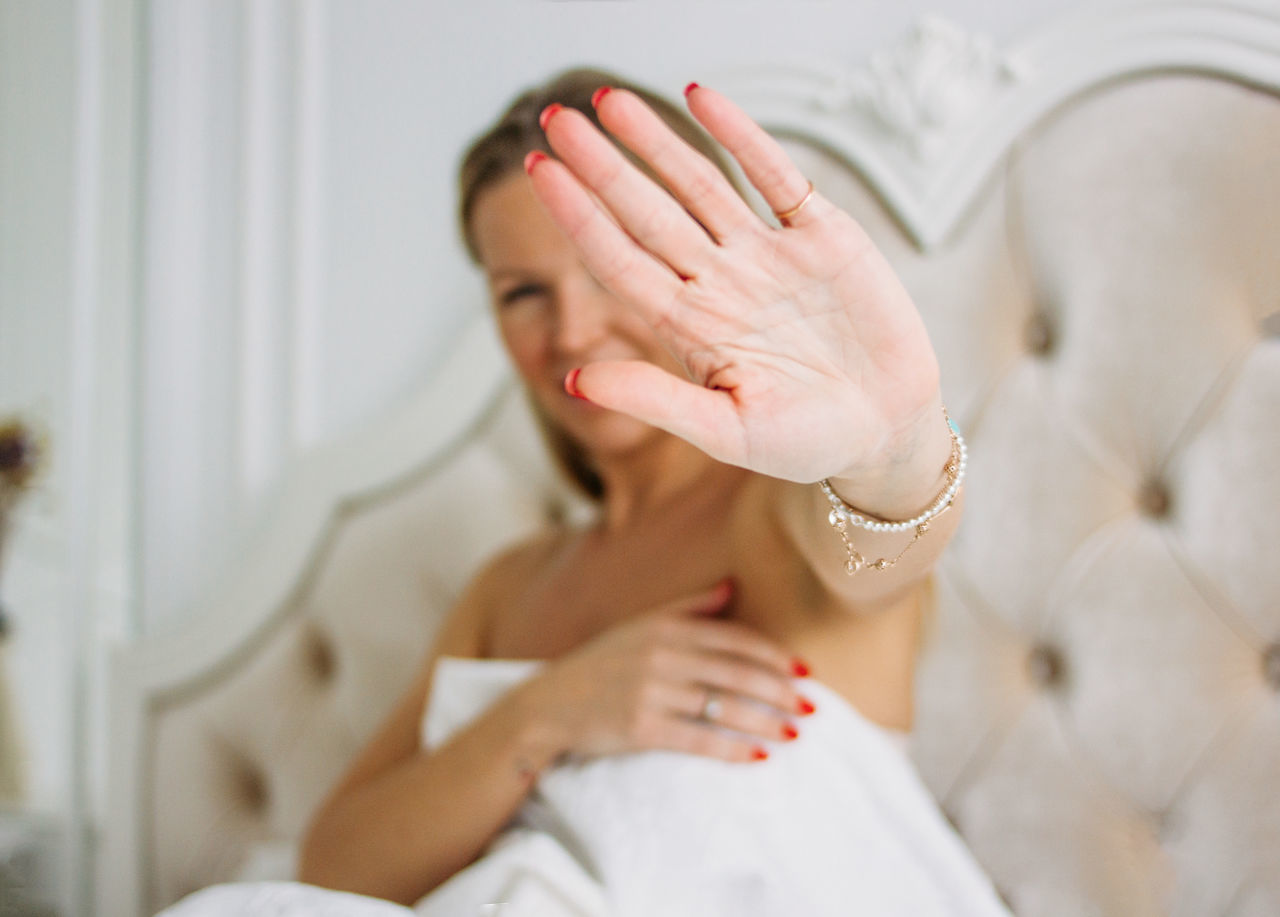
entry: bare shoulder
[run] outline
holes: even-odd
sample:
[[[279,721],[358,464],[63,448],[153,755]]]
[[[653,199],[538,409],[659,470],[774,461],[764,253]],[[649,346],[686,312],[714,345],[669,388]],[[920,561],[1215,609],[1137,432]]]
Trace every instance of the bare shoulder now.
[[[505,549],[485,564],[469,583],[461,597],[441,623],[413,681],[382,726],[357,757],[325,803],[326,807],[348,792],[415,753],[421,746],[421,723],[429,701],[436,663],[443,656],[476,658],[484,655],[487,624],[491,618],[563,540],[564,533],[550,532]]]

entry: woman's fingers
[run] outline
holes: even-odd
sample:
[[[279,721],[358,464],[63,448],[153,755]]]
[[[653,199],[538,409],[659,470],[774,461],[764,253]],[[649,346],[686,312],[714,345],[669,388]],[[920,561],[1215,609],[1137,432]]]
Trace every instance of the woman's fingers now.
[[[688,684],[672,688],[671,709],[686,719],[702,722],[705,726],[726,729],[768,740],[793,740],[798,733],[797,722],[797,707],[795,703],[784,706],[762,703],[711,685]]]
[[[696,648],[702,652],[733,656],[754,664],[784,679],[808,674],[808,668],[779,645],[749,626],[731,620],[717,619],[712,623],[705,623],[701,619],[715,615],[727,608],[734,595],[733,580],[725,579],[709,590],[676,600],[655,610],[655,614],[672,616],[687,622],[687,626],[678,626],[673,633],[676,642]]]
[[[685,719],[666,718],[654,730],[656,734],[651,740],[645,743],[647,747],[694,754],[736,763],[747,763],[767,759],[768,753],[758,739],[737,735],[731,732],[710,729],[705,726]]]
[[[686,440],[719,461],[735,464],[742,464],[744,447],[741,423],[731,393],[703,387],[679,378],[651,363],[635,360],[631,361],[603,361],[587,364],[565,382],[572,392],[604,408],[625,413]]]
[[[682,285],[680,278],[638,245],[612,220],[564,165],[541,154],[531,154],[526,163],[535,193],[552,218],[578,249],[586,266],[595,278],[616,294],[636,305],[651,324],[660,324],[665,318]]]
[[[708,712],[708,698],[715,698],[715,725],[770,738],[794,738],[791,720],[795,715],[813,712],[792,683],[794,678],[807,673],[807,668],[775,642],[742,623],[721,620],[707,621],[684,617],[685,625],[665,632],[664,649],[652,656],[666,706],[689,717],[700,718]],[[723,581],[712,590],[658,609],[658,613],[689,614],[724,609],[732,595],[731,582]]]
[[[673,197],[642,172],[579,111],[559,108],[543,121],[547,139],[559,158],[604,205],[629,236],[682,277],[696,277],[710,256],[716,244]]]
[[[759,227],[759,219],[716,165],[692,147],[638,97],[626,90],[611,90],[599,98],[597,110],[601,123],[625,146],[647,163],[696,219],[718,240],[725,240],[746,226]]]
[[[765,668],[737,657],[691,650],[686,652],[661,655],[662,676],[676,684],[704,685],[726,695],[730,695],[769,708],[782,714],[790,714],[798,709],[798,694],[792,684],[792,675]]]
[[[788,679],[808,670],[800,667],[801,663],[780,646],[746,625],[727,620],[716,622],[714,626],[706,626],[695,622],[691,623],[688,640],[700,650],[747,661],[781,679]]]
[[[665,677],[652,683],[646,695],[646,713],[634,720],[636,731],[631,738],[639,748],[661,748],[699,754],[734,761],[760,760],[768,755],[761,742],[791,741],[799,737],[802,717],[814,712],[814,706],[785,680],[779,680],[772,689],[744,686],[744,675],[751,676],[750,667],[739,664],[722,669],[702,664],[697,678]]]
[[[793,659],[780,645],[746,625],[712,617],[728,607],[734,593],[732,582],[726,579],[709,589],[676,599],[609,631],[613,636],[592,642],[593,649],[574,654],[584,665],[559,670],[579,673],[569,681],[577,695],[585,675],[596,704],[568,704],[569,710],[595,709],[578,728],[582,735],[575,748],[586,755],[611,754],[626,750],[666,749],[743,762],[766,758],[765,743],[797,739],[800,719],[815,710],[799,691],[794,679],[808,671],[795,669]],[[598,668],[585,662],[603,652],[610,670],[619,671],[618,652],[630,663],[630,677],[598,682]]]
[[[778,143],[735,104],[714,90],[691,85],[686,94],[690,112],[707,130],[738,161],[751,184],[759,190],[769,207],[776,213],[784,213],[792,210],[802,203],[811,190],[810,184]],[[818,221],[834,210],[834,206],[816,194],[786,224],[790,226],[799,227]]]

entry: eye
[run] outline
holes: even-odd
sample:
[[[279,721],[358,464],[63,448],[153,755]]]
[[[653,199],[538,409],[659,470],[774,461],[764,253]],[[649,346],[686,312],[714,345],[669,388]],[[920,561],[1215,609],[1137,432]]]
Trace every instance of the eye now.
[[[514,287],[500,294],[498,300],[500,305],[505,306],[514,305],[522,301],[545,296],[547,292],[546,286],[533,283],[526,283]]]

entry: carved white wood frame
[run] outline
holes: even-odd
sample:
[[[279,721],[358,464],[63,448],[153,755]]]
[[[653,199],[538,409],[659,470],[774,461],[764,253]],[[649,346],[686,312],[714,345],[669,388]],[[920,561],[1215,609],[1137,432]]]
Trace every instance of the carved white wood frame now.
[[[867,63],[845,69],[756,66],[723,74],[718,84],[771,131],[816,142],[841,157],[865,177],[916,244],[927,251],[948,236],[1014,138],[1059,103],[1080,91],[1119,77],[1157,71],[1201,71],[1275,89],[1280,88],[1280,8],[1273,3],[1198,3],[1099,6],[1058,22],[1015,47],[999,50],[991,41],[939,18],[925,18],[897,45],[873,55]]]

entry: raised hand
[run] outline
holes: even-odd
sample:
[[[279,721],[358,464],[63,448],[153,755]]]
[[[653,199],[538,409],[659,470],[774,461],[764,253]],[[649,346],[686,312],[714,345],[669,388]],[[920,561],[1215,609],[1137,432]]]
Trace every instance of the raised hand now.
[[[570,653],[549,662],[528,688],[567,740],[571,754],[588,757],[651,749],[677,750],[742,763],[766,757],[761,741],[795,738],[793,722],[798,715],[813,711],[793,685],[794,663],[783,649],[744,624],[714,618],[732,597],[729,585],[723,582],[714,589],[673,602],[617,624]],[[710,697],[715,715],[703,719]]]
[[[569,109],[549,110],[543,123],[557,160],[532,155],[528,164],[535,192],[599,281],[640,312],[688,372],[682,379],[644,361],[589,363],[570,380],[580,394],[605,408],[622,411],[684,438],[719,460],[783,479],[809,483],[824,477],[885,482],[896,472],[917,478],[931,466],[927,480],[890,482],[903,493],[928,494],[947,455],[948,441],[940,411],[938,364],[919,315],[891,268],[857,223],[817,193],[804,202],[812,188],[778,144],[729,100],[708,88],[689,87],[690,112],[732,155],[775,213],[793,212],[781,229],[762,221],[714,166],[680,139],[637,97],[621,89],[597,94],[598,115],[607,129],[659,175],[669,192],[642,173],[580,113]]]

